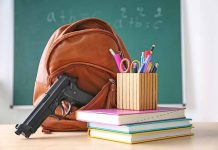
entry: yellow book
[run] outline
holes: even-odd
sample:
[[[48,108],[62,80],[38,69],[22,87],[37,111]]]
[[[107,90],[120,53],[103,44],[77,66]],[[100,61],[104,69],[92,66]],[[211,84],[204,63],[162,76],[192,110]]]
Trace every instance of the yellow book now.
[[[184,127],[186,128],[182,128],[163,130],[155,131],[138,133],[130,134],[121,133],[109,131],[102,130],[96,129],[89,129],[88,132],[89,137],[97,138],[101,139],[114,141],[124,143],[133,144],[145,142],[165,139],[178,137],[189,136],[194,135],[191,132],[192,127]]]

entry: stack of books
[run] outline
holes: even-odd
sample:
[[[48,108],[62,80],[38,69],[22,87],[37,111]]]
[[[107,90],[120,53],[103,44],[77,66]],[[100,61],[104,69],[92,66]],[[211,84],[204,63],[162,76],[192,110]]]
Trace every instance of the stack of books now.
[[[172,138],[177,137],[188,136],[192,135],[191,131],[192,127],[191,120],[185,117],[185,108],[178,108],[160,107],[156,110],[136,111],[116,109],[109,109],[87,110],[78,110],[76,116],[77,120],[88,122],[88,134],[90,137],[103,139],[126,143],[138,143],[162,139]]]

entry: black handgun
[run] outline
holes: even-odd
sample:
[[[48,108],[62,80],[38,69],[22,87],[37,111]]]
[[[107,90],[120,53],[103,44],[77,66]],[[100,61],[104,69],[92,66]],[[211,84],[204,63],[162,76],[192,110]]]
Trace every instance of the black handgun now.
[[[46,118],[51,115],[55,115],[55,109],[59,106],[61,106],[62,110],[62,115],[66,116],[67,115],[69,114],[72,106],[75,106],[79,108],[87,104],[93,97],[92,95],[78,88],[76,84],[77,80],[76,78],[73,78],[66,75],[61,75],[50,88],[43,98],[27,118],[22,124],[17,124],[15,128],[18,129],[14,132],[18,135],[22,134],[23,135],[27,138],[29,138],[31,134],[35,133],[36,131]],[[63,102],[67,102],[68,107],[67,111],[63,111],[65,110],[62,104]]]

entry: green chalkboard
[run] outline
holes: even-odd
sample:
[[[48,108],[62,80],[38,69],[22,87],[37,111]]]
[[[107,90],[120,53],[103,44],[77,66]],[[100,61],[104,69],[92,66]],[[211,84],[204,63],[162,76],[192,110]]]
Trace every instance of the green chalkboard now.
[[[14,28],[15,26],[14,75],[14,105],[31,105],[34,85],[36,75],[40,58],[44,48],[49,38],[55,29],[65,24],[70,23],[83,18],[96,17],[107,21],[116,31],[124,42],[133,60],[134,59],[139,59],[142,50],[149,49],[154,42],[158,45],[154,53],[153,62],[159,62],[160,66],[159,71],[159,103],[166,104],[181,104],[183,99],[182,96],[181,47],[180,0],[81,0],[77,1],[71,0],[43,0],[39,1],[35,0],[15,0],[15,21]]]

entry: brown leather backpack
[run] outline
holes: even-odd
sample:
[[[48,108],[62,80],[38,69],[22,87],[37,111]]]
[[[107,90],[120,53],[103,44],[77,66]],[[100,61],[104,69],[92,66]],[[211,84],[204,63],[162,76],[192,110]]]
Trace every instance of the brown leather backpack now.
[[[116,73],[119,72],[115,62],[109,51],[109,48],[114,49],[116,53],[119,53],[125,57],[130,58],[123,43],[111,27],[105,22],[95,18],[91,18],[89,19],[84,19],[71,24],[65,25],[57,29],[51,37],[45,48],[41,58],[36,79],[33,100],[34,107],[40,101],[46,92],[60,74],[66,73],[71,76],[78,78],[77,83],[77,87],[96,96],[86,105],[79,109],[90,109],[111,108],[116,107],[116,86],[112,80],[116,81]],[[75,121],[75,112],[78,108],[72,108],[72,112],[62,120],[59,120],[54,117],[49,117],[43,122],[42,126],[44,131],[62,131],[85,130],[87,129],[86,122]],[[58,116],[61,116],[61,110],[57,109],[54,113]]]

